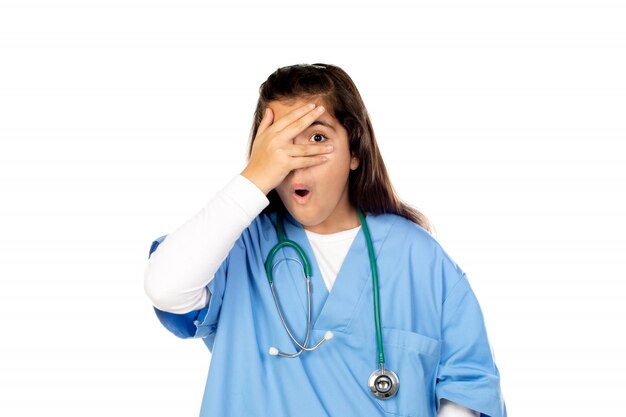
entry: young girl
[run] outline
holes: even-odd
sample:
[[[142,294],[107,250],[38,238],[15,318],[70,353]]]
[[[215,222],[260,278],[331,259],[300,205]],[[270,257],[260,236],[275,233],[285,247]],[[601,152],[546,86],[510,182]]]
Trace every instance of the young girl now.
[[[336,65],[318,64],[283,67],[274,72],[261,86],[252,129],[248,164],[202,210],[172,233],[153,241],[145,274],[145,289],[163,326],[180,338],[202,338],[212,355],[200,416],[506,416],[506,410],[480,307],[464,273],[429,233],[432,229],[426,217],[401,201],[396,195],[387,174],[364,102],[350,77]]]

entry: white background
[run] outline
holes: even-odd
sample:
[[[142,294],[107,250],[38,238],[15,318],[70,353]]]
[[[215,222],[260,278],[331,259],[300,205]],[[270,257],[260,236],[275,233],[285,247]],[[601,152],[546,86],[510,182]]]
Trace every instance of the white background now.
[[[197,416],[211,356],[200,340],[178,340],[160,325],[143,290],[143,273],[152,240],[179,227],[245,166],[245,157],[259,85],[278,67],[298,63],[326,62],[341,66],[354,79],[365,101],[391,178],[401,197],[425,213],[435,223],[439,242],[467,274],[482,305],[510,416],[600,415],[623,414],[626,295],[625,146],[626,132],[626,8],[621,1],[565,0],[386,2],[385,6],[368,2],[314,1],[230,1],[227,6],[207,1],[142,0],[3,1],[0,10],[0,269],[0,416],[108,416],[112,415]]]

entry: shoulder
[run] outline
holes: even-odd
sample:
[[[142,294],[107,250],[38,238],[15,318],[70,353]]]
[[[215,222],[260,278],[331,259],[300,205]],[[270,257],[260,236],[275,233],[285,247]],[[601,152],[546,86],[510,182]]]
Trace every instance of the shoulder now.
[[[433,235],[431,235],[428,231],[412,221],[406,218],[396,214],[389,214],[370,214],[367,216],[368,224],[373,223],[380,229],[385,229],[388,235],[387,238],[393,240],[402,240],[408,245],[426,250],[433,251],[443,250],[440,244]]]
[[[379,215],[370,215],[373,223],[379,223],[382,227],[387,226],[388,232],[385,241],[385,246],[388,246],[398,254],[404,253],[411,258],[420,262],[429,262],[433,267],[442,271],[447,271],[450,279],[455,280],[464,277],[465,273],[435,237],[425,229],[412,221],[406,218],[396,214],[381,214]]]
[[[275,226],[276,218],[276,213],[262,212],[254,218],[248,227],[246,227],[235,244],[241,247],[252,248],[258,247],[263,242],[272,240],[276,235],[276,230]]]

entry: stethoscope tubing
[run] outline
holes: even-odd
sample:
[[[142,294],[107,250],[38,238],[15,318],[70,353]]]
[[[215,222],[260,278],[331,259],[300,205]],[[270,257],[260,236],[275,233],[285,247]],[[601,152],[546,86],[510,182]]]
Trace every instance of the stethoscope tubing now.
[[[281,239],[279,243],[273,247],[268,255],[265,266],[267,278],[270,285],[273,285],[272,268],[272,262],[277,252],[281,249],[285,247],[290,247],[297,251],[299,255],[303,262],[305,277],[309,280],[312,274],[311,271],[311,267],[305,254],[301,247],[295,242],[291,240],[285,240]]]
[[[382,370],[384,368],[385,359],[384,355],[382,332],[380,316],[380,303],[379,298],[378,277],[377,266],[371,237],[367,223],[362,212],[359,208],[358,213],[364,234],[367,238],[366,239],[371,268],[373,284],[373,298],[375,318],[375,323],[379,361]]]
[[[305,351],[311,351],[316,349],[322,344],[328,340],[324,338],[313,347],[306,347],[310,336],[311,318],[310,289],[310,279],[311,278],[307,277],[307,290],[309,299],[308,306],[308,311],[307,330],[305,339],[302,344],[295,338],[289,329],[287,325],[281,310],[279,306],[277,297],[273,288],[273,283],[271,286],[272,293],[282,322],[284,327],[292,341],[297,344],[300,349],[299,351],[293,354],[281,352],[276,353],[281,356],[293,358],[301,355]]]

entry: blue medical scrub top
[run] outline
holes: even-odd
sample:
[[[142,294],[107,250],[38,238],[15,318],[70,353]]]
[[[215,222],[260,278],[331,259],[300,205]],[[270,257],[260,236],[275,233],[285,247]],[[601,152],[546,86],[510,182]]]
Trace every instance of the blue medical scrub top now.
[[[378,268],[381,318],[386,366],[398,375],[401,387],[395,397],[385,400],[374,398],[368,387],[368,376],[379,367],[374,317],[372,279],[365,237],[361,228],[351,246],[330,293],[326,288],[304,229],[288,212],[284,218],[286,236],[300,245],[310,261],[312,269],[312,328],[309,346],[319,342],[330,329],[335,336],[316,350],[293,358],[268,355],[271,346],[292,354],[298,350],[282,325],[267,279],[264,263],[270,250],[278,241],[275,226],[276,214],[261,213],[240,236],[208,286],[211,294],[207,307],[184,314],[175,314],[155,309],[158,319],[167,329],[180,338],[201,338],[212,354],[200,416],[392,416],[435,417],[442,397],[490,417],[506,417],[506,409],[500,388],[500,378],[489,343],[481,310],[465,274],[427,231],[403,217],[391,214],[367,216]],[[307,291],[301,266],[294,261],[280,262],[280,259],[298,257],[292,248],[284,248],[275,256],[274,287],[286,320],[297,340],[304,341],[307,322]],[[150,249],[150,255],[166,237],[154,241]]]

